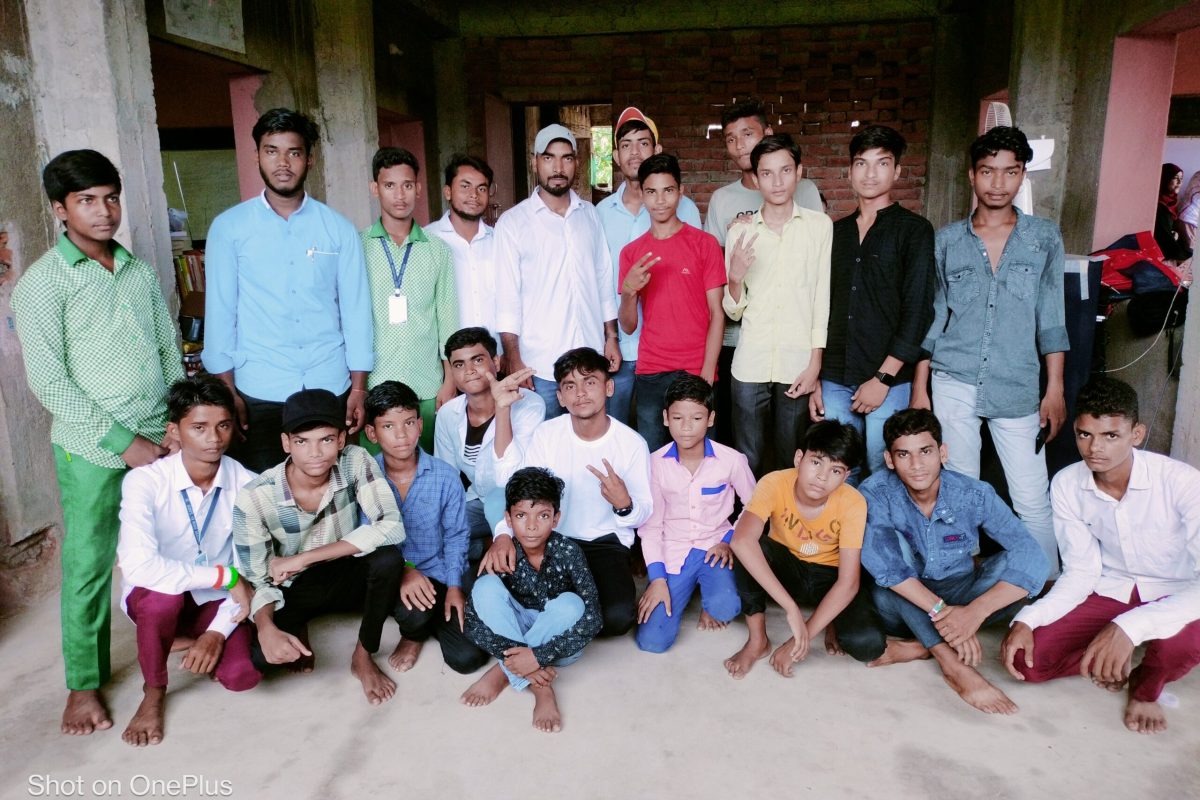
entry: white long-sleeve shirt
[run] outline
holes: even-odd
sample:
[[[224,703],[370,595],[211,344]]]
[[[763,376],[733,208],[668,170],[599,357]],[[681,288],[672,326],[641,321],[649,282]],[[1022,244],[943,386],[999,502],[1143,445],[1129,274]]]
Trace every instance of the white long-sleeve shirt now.
[[[1189,465],[1155,453],[1136,450],[1127,491],[1120,502],[1098,489],[1091,471],[1082,461],[1065,468],[1054,478],[1051,491],[1056,536],[1062,556],[1063,574],[1045,598],[1022,610],[1014,619],[1035,628],[1055,622],[1084,601],[1092,592],[1127,603],[1135,586],[1144,605],[1120,615],[1114,621],[1136,645],[1151,639],[1167,638],[1179,632],[1185,625],[1200,618],[1200,472]]]
[[[449,210],[441,218],[424,227],[424,231],[444,241],[449,247],[453,255],[460,325],[464,327],[476,326],[485,327],[498,341],[500,332],[496,326],[496,266],[494,229],[480,220],[476,234],[469,242],[454,229]]]
[[[228,637],[237,626],[232,620],[240,608],[227,591],[211,589],[219,576],[215,565],[237,566],[232,539],[232,510],[239,490],[257,476],[232,458],[223,457],[212,487],[206,495],[194,483],[183,465],[181,453],[177,453],[130,471],[123,480],[117,557],[122,574],[122,608],[127,611],[126,600],[135,587],[167,594],[181,594],[188,590],[198,606],[217,599],[223,601],[208,629]],[[214,502],[211,520],[198,547],[182,497],[185,490],[189,499],[198,528],[202,528]],[[197,556],[202,553],[205,558],[197,565]]]
[[[505,484],[496,482],[496,459],[494,451],[495,429],[494,419],[484,432],[476,460],[472,462],[467,459],[464,449],[468,428],[467,395],[459,395],[443,405],[436,416],[434,455],[455,467],[472,482],[466,491],[466,501],[484,498],[492,490]],[[531,390],[519,389],[520,399],[511,406],[511,421],[514,439],[519,448],[524,449],[537,426],[545,419],[545,404],[542,398]]]
[[[497,463],[497,485],[503,485],[520,468],[529,466],[546,467],[566,483],[561,503],[561,518],[557,530],[570,538],[590,541],[614,533],[626,547],[632,547],[636,528],[648,519],[653,509],[649,477],[649,452],[644,439],[629,427],[609,417],[609,431],[597,440],[585,441],[574,433],[569,415],[565,414],[538,425],[524,451],[514,439]],[[605,458],[624,482],[632,501],[632,511],[624,517],[615,514],[612,504],[601,495],[599,480],[586,468],[590,465],[605,473]],[[510,533],[502,522],[497,529],[497,535]]]
[[[553,380],[553,362],[567,350],[586,346],[603,353],[605,341],[604,323],[617,318],[617,299],[612,290],[611,259],[601,223],[594,206],[570,191],[570,206],[563,216],[546,207],[539,190],[500,216],[495,229],[497,274],[496,281],[497,326],[500,331],[517,335],[523,364],[536,370],[538,378]]]

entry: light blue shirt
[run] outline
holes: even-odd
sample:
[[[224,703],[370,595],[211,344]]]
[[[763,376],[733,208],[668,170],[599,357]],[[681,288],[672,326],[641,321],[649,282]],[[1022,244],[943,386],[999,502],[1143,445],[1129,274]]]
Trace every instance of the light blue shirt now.
[[[604,199],[596,206],[604,231],[612,262],[612,282],[619,301],[620,287],[618,282],[620,253],[624,247],[648,231],[651,225],[649,213],[643,204],[636,216],[630,213],[622,201],[627,184],[622,183],[615,193]],[[625,334],[618,324],[620,350],[623,362],[636,362],[642,324],[642,311],[639,303],[638,312],[638,326],[632,334]],[[698,229],[702,229],[701,217],[697,205],[688,196],[681,196],[677,211],[678,218]]]
[[[205,260],[206,286],[204,366],[211,374],[233,370],[236,386],[251,397],[280,403],[301,388],[322,388],[341,395],[350,385],[349,371],[372,371],[375,361],[372,309],[360,238],[350,221],[309,195],[287,220],[276,213],[261,194],[224,211],[213,222],[208,235]]]

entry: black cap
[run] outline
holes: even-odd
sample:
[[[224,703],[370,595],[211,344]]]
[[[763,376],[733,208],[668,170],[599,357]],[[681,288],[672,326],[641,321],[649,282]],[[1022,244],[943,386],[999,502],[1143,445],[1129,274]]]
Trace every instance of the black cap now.
[[[285,402],[282,413],[282,431],[288,434],[313,423],[323,423],[340,430],[344,429],[345,410],[342,402],[332,392],[322,389],[304,389],[289,396]]]

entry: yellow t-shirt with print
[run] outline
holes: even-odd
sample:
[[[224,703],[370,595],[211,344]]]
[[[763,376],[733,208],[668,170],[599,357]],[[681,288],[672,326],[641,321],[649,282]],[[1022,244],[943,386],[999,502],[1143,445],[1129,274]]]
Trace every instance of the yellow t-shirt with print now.
[[[787,547],[798,559],[812,563],[838,567],[840,548],[862,549],[867,509],[865,498],[853,487],[843,484],[830,494],[821,513],[813,519],[804,518],[799,511],[794,493],[798,470],[793,468],[769,473],[760,480],[746,509],[770,524],[769,537]]]

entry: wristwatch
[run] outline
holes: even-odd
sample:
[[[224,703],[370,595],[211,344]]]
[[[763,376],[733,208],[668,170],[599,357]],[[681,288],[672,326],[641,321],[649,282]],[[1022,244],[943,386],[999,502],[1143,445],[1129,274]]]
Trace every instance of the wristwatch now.
[[[878,371],[875,375],[876,380],[877,380],[886,387],[890,387],[894,386],[896,379],[895,375],[888,374],[882,371]]]
[[[633,509],[633,505],[631,504],[625,507],[621,508],[613,507],[613,513],[617,516],[622,517],[626,517],[631,514]]]

